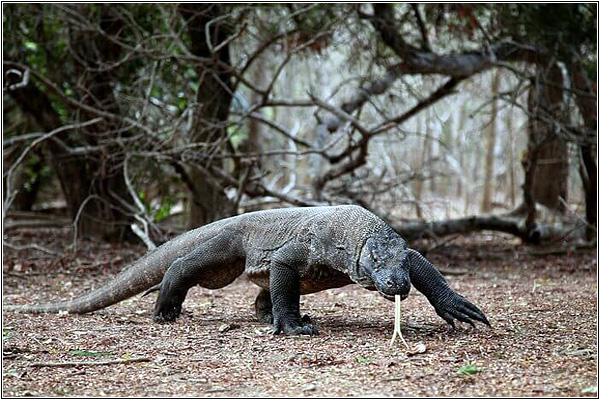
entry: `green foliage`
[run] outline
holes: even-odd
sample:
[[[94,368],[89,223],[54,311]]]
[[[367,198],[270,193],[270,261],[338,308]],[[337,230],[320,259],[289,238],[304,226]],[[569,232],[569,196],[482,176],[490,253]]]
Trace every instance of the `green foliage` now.
[[[160,222],[171,214],[171,210],[176,201],[174,197],[168,196],[167,196],[162,199],[163,201],[160,207],[156,212],[154,215],[154,219],[156,222]]]
[[[458,374],[462,375],[466,375],[469,376],[480,373],[484,371],[484,367],[479,366],[470,363],[463,366],[458,370]]]
[[[230,125],[227,130],[230,141],[232,145],[235,149],[239,149],[242,144],[248,139],[248,132],[245,126],[241,125]]]
[[[598,392],[598,387],[596,386],[590,386],[583,389],[582,389],[581,393],[586,393],[597,394]]]
[[[53,389],[54,393],[59,396],[66,396],[72,393],[73,392],[73,388],[69,386],[61,386]]]
[[[291,17],[295,23],[296,27],[299,31],[316,33],[336,18],[335,5],[331,4],[314,4],[307,9],[307,4],[296,4],[290,3],[288,5]]]
[[[10,370],[3,372],[2,376],[5,377],[9,377],[20,378],[25,374],[22,372],[18,372],[20,371],[16,370],[12,369],[14,370]]]
[[[13,337],[14,335],[9,331],[13,328],[11,327],[5,326],[7,327],[3,327],[3,333],[2,340],[3,342]]]
[[[370,358],[361,356],[356,356],[355,359],[357,362],[362,363],[369,363],[371,361]]]
[[[597,14],[597,8],[590,4],[583,4],[565,3],[561,4],[553,3],[510,3],[499,6],[498,22],[503,33],[515,40],[521,42],[526,41],[530,43],[542,45],[551,50],[556,48],[562,57],[571,57],[571,50],[587,53],[595,53],[597,34],[596,28]]]

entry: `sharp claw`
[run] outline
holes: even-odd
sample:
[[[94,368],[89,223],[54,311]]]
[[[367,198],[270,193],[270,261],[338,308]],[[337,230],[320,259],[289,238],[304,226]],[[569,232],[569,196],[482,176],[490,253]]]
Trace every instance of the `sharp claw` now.
[[[454,315],[458,321],[465,323],[472,323],[472,321],[467,317],[463,314],[459,312],[456,312]]]
[[[294,323],[278,322],[274,324],[272,333],[275,335],[283,334],[286,335],[317,335],[319,334],[318,330],[315,326],[307,322],[311,320],[305,315],[301,320],[301,324]]]
[[[463,311],[464,313],[471,318],[485,324],[489,326],[491,326],[484,313],[475,306],[473,304],[466,302]]]
[[[306,314],[302,316],[301,320],[303,324],[309,324],[311,323],[311,319],[309,315]]]
[[[491,327],[491,325],[484,313],[477,307],[462,296],[455,293],[453,293],[451,297],[446,299],[442,303],[438,303],[435,307],[438,314],[449,324],[456,330],[454,319],[464,322],[469,323],[471,326],[476,327],[475,320]]]
[[[442,318],[450,325],[451,325],[454,330],[456,330],[456,326],[454,322],[454,320],[452,316],[448,314],[444,314],[446,315],[442,315]]]
[[[141,296],[142,297],[144,297],[149,294],[156,291],[160,290],[162,283],[162,282],[158,284],[153,286],[145,291]]]

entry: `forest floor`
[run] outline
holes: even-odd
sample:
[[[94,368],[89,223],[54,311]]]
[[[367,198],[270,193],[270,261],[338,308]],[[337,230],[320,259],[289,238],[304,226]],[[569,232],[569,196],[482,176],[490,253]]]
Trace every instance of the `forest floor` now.
[[[355,285],[304,296],[301,301],[303,311],[310,314],[320,330],[319,337],[272,336],[269,327],[254,320],[253,302],[259,289],[243,277],[222,290],[192,289],[184,305],[184,314],[175,324],[159,325],[150,320],[154,296],[137,297],[89,315],[25,315],[3,312],[2,397],[25,396],[245,396],[299,397],[374,396],[597,396],[598,366],[598,322],[597,249],[583,250],[561,254],[533,255],[541,249],[525,247],[513,239],[496,235],[480,235],[456,240],[426,255],[443,271],[455,272],[447,276],[451,286],[485,311],[493,327],[478,325],[476,329],[462,323],[455,332],[437,316],[425,297],[413,290],[402,306],[402,329],[405,340],[414,348],[421,344],[420,352],[408,352],[401,343],[390,344],[393,328],[393,303]],[[3,249],[3,304],[28,303],[66,298],[99,285],[145,251],[142,247],[83,241],[76,251],[59,258],[30,250]],[[11,233],[12,243],[33,243],[64,250],[69,244],[67,233],[41,229],[34,232]]]

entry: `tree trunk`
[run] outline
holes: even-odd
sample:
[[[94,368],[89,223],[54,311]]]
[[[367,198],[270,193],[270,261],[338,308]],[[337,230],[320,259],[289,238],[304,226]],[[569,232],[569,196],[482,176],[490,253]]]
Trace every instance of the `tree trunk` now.
[[[62,147],[58,145],[52,140],[48,140],[44,143],[48,148],[51,155],[51,161],[53,168],[57,174],[67,205],[69,216],[74,219],[78,214],[83,203],[94,190],[94,181],[94,176],[98,171],[98,166],[90,160],[69,156]],[[37,130],[44,132],[49,132],[63,125],[58,114],[55,110],[46,94],[37,88],[34,84],[30,83],[29,85],[9,92],[11,96],[24,112],[32,117]],[[84,212],[80,215],[77,226],[79,235],[99,237],[103,239],[116,240],[122,238],[122,231],[118,231],[116,224],[123,221],[119,218],[113,218],[109,215],[103,214],[98,206],[91,207],[89,203]],[[56,135],[58,139],[70,145],[69,132],[63,132]]]
[[[457,134],[456,139],[456,143],[459,153],[460,176],[457,181],[456,194],[457,200],[463,197],[464,189],[464,182],[466,182],[467,178],[465,175],[466,170],[465,167],[465,157],[466,149],[464,143],[463,134],[465,130],[467,115],[467,111],[466,107],[461,107],[459,113]]]
[[[592,240],[596,237],[597,231],[597,198],[598,196],[597,167],[592,149],[592,145],[581,146],[581,155],[586,174],[585,187],[586,221],[588,222],[588,226],[586,228],[586,240]]]
[[[263,138],[263,130],[262,123],[254,119],[250,118],[249,120],[248,133],[248,137],[245,149],[250,153],[260,154],[262,150],[261,141]],[[253,67],[252,76],[252,81],[255,86],[261,89],[263,88],[265,80],[265,72],[267,65],[264,55],[257,58]],[[251,105],[257,104],[262,101],[262,96],[258,93],[252,90],[250,100]],[[257,157],[257,165],[259,169],[261,162],[260,157]],[[262,110],[260,109],[254,112],[258,114],[262,114]]]
[[[432,121],[434,120],[433,115],[432,109],[431,107],[427,109],[427,118],[425,126],[426,130],[426,145],[424,146],[427,152],[424,160],[426,159],[431,161],[437,155],[435,147],[437,144],[437,129],[432,129]],[[429,192],[433,194],[437,194],[437,178],[436,174],[432,174],[429,179]],[[436,117],[435,121],[437,121]]]
[[[467,186],[467,198],[465,204],[465,214],[470,214],[469,208],[470,208],[472,203],[475,207],[477,204],[477,187],[480,176],[479,171],[480,173],[482,154],[480,153],[481,149],[477,143],[472,152],[472,163],[471,176],[469,182]]]
[[[424,180],[423,171],[425,164],[429,151],[430,143],[430,139],[428,129],[426,128],[424,133],[422,145],[421,154],[419,165],[419,169],[421,176],[415,183],[415,198],[416,202],[415,205],[417,218],[422,219],[424,218],[422,207],[422,202],[424,186]],[[422,120],[420,117],[417,121],[417,132],[422,135],[423,132],[423,125]],[[425,127],[427,127],[427,122],[430,118],[426,118]]]
[[[561,70],[556,64],[549,67],[538,66],[538,71],[536,79],[528,100],[528,106],[530,114],[529,131],[529,152],[537,155],[531,159],[532,176],[531,187],[533,201],[543,205],[554,211],[565,212],[564,204],[560,199],[567,201],[568,187],[568,172],[569,168],[567,143],[561,138],[556,130],[553,121],[565,122],[565,118],[562,114],[563,106],[563,79]]]
[[[496,119],[498,111],[498,100],[492,101],[491,118],[489,124],[488,131],[486,157],[485,171],[483,197],[482,196],[481,211],[484,213],[490,212],[492,208],[492,202],[494,182],[494,169],[495,149],[497,132],[496,127]],[[497,70],[492,79],[492,84],[491,88],[492,92],[492,96],[496,96],[499,90],[500,80],[501,75],[499,70]]]
[[[221,5],[208,3],[198,4],[179,4],[179,12],[187,22],[191,43],[191,51],[194,55],[213,60],[209,62],[198,63],[196,68],[199,78],[199,85],[196,100],[199,105],[195,112],[190,137],[191,142],[206,143],[210,151],[218,151],[227,135],[224,125],[228,118],[232,98],[229,45],[222,45],[231,33],[224,21],[216,20],[221,14]],[[190,177],[186,181],[191,192],[189,227],[194,228],[231,215],[235,213],[234,204],[226,195],[222,187],[214,183],[204,170],[188,168],[186,172]],[[224,163],[212,159],[213,165],[222,168]],[[217,45],[221,45],[218,51],[213,50]],[[206,25],[211,23],[207,33]]]
[[[587,240],[592,240],[597,235],[597,205],[598,189],[597,162],[594,158],[594,150],[597,146],[597,95],[585,71],[578,61],[568,64],[569,75],[572,86],[578,91],[574,98],[583,118],[586,129],[584,141],[588,142],[581,146],[581,154],[587,177],[588,178],[585,190],[586,218],[588,225],[586,232]]]
[[[132,217],[122,210],[121,201],[133,204],[130,193],[126,185],[121,164],[123,157],[121,148],[115,146],[95,156],[78,159],[79,167],[86,181],[74,186],[78,199],[78,209],[71,212],[79,212],[79,208],[85,202],[79,221],[79,235],[99,237],[113,242],[134,238],[129,226],[134,221]],[[119,80],[117,74],[118,68],[110,65],[119,61],[122,49],[120,45],[107,37],[118,38],[124,27],[124,23],[119,14],[114,12],[110,5],[98,5],[99,20],[98,24],[106,36],[74,26],[70,33],[73,51],[77,54],[75,66],[78,73],[80,86],[84,88],[82,102],[87,105],[118,115],[122,112],[112,89]],[[111,121],[105,121],[79,130],[79,145],[97,145],[100,138],[110,132],[118,131],[120,126]],[[93,14],[93,10],[87,6],[74,6],[83,14]],[[83,112],[89,118],[94,118],[95,114]],[[123,137],[128,133],[118,133]]]
[[[14,172],[11,183],[11,190],[14,194],[10,208],[17,211],[30,211],[36,201],[42,182],[40,174],[44,165],[43,158],[43,152],[38,148],[31,150],[29,155]],[[4,176],[3,184],[6,185],[7,173],[26,146],[17,146],[4,152],[4,164],[3,168]]]
[[[507,148],[508,157],[507,164],[508,168],[509,182],[509,200],[511,209],[515,207],[516,201],[516,168],[515,164],[516,160],[515,153],[516,149],[515,148],[515,135],[513,131],[513,122],[514,114],[511,107],[511,112],[506,114],[506,118],[505,122],[508,135],[508,150]]]

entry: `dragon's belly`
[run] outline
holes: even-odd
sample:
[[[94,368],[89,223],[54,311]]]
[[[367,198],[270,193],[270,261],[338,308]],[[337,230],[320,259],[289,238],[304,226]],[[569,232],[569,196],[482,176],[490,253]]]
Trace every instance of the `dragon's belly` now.
[[[308,294],[332,288],[336,288],[353,283],[346,274],[330,268],[322,266],[312,268],[300,276],[300,290],[301,294]],[[260,287],[267,290],[270,289],[269,268],[259,270],[251,271],[247,273],[248,278],[254,283]]]

